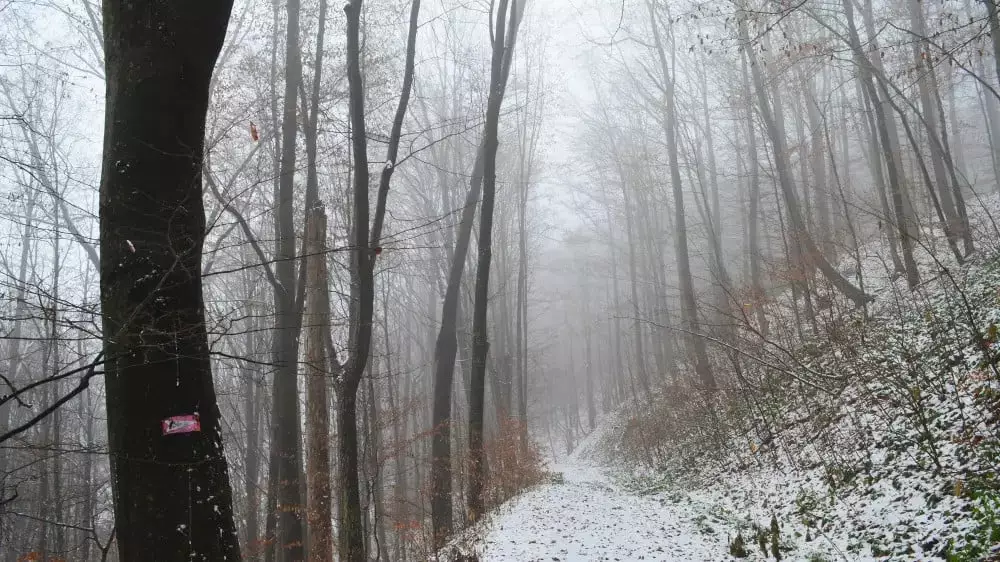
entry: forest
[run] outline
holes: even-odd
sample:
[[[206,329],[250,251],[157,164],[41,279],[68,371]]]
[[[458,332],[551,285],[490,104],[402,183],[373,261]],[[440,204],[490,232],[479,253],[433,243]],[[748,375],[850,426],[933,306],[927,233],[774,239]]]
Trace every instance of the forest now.
[[[995,0],[350,0],[0,0],[0,450],[0,562],[191,561],[334,562],[597,560],[1000,560],[1000,21]]]

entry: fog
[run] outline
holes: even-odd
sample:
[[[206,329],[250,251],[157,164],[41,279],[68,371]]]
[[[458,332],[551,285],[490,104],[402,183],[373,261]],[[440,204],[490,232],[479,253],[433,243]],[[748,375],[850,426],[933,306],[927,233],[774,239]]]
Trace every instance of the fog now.
[[[114,132],[149,112],[161,116],[153,128],[166,139],[201,115],[171,114],[171,102],[200,94],[192,59],[202,51],[184,21],[214,18],[199,2],[149,3],[150,15],[134,27],[104,27],[109,13],[134,14],[121,0],[0,0],[0,375],[0,560],[102,560],[161,549],[162,560],[320,560],[423,560],[482,515],[536,482],[543,462],[565,460],[608,415],[686,396],[744,395],[759,387],[754,369],[782,364],[800,344],[824,345],[852,314],[866,314],[876,292],[890,285],[916,290],[929,279],[925,263],[959,264],[996,246],[995,197],[1000,181],[1000,38],[985,4],[966,1],[704,2],[683,0],[407,1],[236,0],[210,77],[203,155],[180,142],[194,176],[177,179],[143,166],[142,150],[171,153],[142,132]],[[182,329],[144,318],[143,305],[109,311],[129,299],[152,302],[179,282],[168,272],[178,216],[201,215],[206,223],[193,235],[200,252],[174,251],[199,280],[204,301],[191,305],[208,341],[181,352]],[[199,503],[221,515],[204,519],[230,546],[206,551],[190,521],[170,519]],[[183,466],[200,466],[192,451],[217,459],[204,492],[181,477]],[[158,424],[200,419],[189,449]],[[170,203],[170,185],[196,185],[203,203]],[[146,253],[151,270],[130,269],[128,287],[108,277]],[[115,203],[130,193],[167,213],[153,218],[139,202]],[[175,68],[171,52],[184,62],[178,79],[157,82]],[[207,352],[211,373],[184,361]],[[128,488],[139,478],[160,493]],[[161,99],[147,91],[180,84]],[[122,496],[151,504],[130,510]],[[144,463],[176,468],[144,473]]]

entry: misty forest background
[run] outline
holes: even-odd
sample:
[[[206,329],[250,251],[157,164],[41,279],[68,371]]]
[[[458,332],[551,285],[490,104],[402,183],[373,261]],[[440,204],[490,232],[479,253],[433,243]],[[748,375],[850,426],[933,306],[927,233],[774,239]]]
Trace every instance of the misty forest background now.
[[[993,0],[692,1],[352,0],[344,6],[321,0],[150,3],[141,9],[116,0],[0,1],[0,560],[132,560],[426,560],[456,532],[545,476],[543,459],[564,457],[610,412],[638,405],[701,401],[684,416],[721,415],[768,384],[799,384],[791,350],[842,339],[882,287],[901,286],[899,313],[928,280],[999,251],[1000,127],[1000,26]],[[164,436],[161,420],[198,413],[201,432]]]

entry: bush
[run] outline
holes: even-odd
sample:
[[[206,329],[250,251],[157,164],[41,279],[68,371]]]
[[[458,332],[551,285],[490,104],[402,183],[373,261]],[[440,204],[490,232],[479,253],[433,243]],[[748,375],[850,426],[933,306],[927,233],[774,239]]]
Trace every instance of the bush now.
[[[526,437],[527,433],[522,423],[512,417],[501,421],[498,433],[484,445],[488,465],[483,497],[485,509],[492,509],[500,505],[528,488],[543,482],[546,474],[539,446]]]

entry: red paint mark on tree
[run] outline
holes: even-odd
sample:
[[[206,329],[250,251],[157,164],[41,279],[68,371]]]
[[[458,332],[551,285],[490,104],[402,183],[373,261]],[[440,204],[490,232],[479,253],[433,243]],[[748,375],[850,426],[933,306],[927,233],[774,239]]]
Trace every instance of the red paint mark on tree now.
[[[201,431],[200,420],[200,415],[196,413],[189,415],[184,415],[172,416],[161,421],[163,435],[168,435],[188,433]]]

